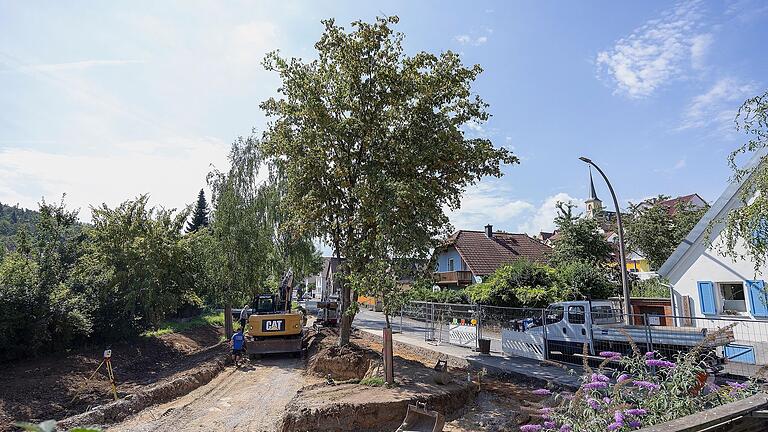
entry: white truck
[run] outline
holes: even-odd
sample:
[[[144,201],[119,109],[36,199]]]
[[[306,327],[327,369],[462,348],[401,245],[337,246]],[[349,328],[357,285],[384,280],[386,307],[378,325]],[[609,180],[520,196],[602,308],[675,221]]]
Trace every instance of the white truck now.
[[[708,356],[717,347],[730,343],[734,340],[732,331],[719,334],[714,338],[706,338],[713,329],[690,327],[624,325],[621,312],[615,308],[611,301],[571,301],[555,303],[548,306],[541,317],[534,317],[514,322],[502,331],[502,349],[509,354],[581,364],[584,346],[587,345],[588,355],[594,361],[602,360],[598,353],[606,351],[630,354],[631,350],[628,335],[643,352],[653,350],[661,352],[665,357],[673,359],[678,352],[686,352],[700,344],[704,345],[703,354]]]

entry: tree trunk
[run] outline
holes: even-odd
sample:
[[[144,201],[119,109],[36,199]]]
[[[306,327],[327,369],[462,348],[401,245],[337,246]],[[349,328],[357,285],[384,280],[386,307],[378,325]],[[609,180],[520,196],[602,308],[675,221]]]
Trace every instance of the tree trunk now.
[[[233,329],[232,308],[230,302],[226,302],[224,310],[225,317],[224,321],[225,325],[225,335],[228,341],[230,339],[233,333]]]

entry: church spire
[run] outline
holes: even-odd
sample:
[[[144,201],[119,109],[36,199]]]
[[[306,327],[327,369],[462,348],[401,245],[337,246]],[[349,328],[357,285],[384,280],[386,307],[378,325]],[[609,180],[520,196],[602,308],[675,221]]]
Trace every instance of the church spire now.
[[[590,195],[589,199],[592,200],[599,200],[599,199],[596,194],[595,187],[593,181],[591,169],[591,166],[589,169],[590,189]]]

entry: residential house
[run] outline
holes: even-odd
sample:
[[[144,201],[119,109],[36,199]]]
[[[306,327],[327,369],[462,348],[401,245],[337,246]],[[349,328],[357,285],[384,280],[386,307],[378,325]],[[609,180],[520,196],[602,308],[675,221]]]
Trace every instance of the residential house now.
[[[484,231],[460,230],[452,234],[436,251],[436,267],[434,275],[436,284],[441,287],[451,288],[462,287],[480,281],[501,266],[522,259],[538,262],[546,262],[552,250],[550,247],[526,234],[510,233],[498,231],[494,232],[492,225],[487,225]]]
[[[339,280],[335,277],[338,273],[345,258],[328,257],[324,257],[323,262],[323,268],[320,296],[321,301],[327,301],[330,299],[334,298],[338,299],[340,295],[340,285]]]
[[[756,270],[754,262],[748,258],[737,258],[719,253],[718,248],[724,226],[723,219],[732,210],[745,205],[741,194],[745,192],[745,181],[755,174],[750,174],[742,179],[732,182],[658,271],[660,275],[668,279],[672,287],[672,302],[675,315],[693,317],[693,319],[677,319],[675,324],[702,327],[719,327],[728,323],[719,319],[744,319],[733,330],[736,342],[725,348],[725,354],[733,361],[762,364],[768,363],[768,302],[766,298],[765,280],[768,275],[768,266],[764,264]],[[752,171],[767,153],[764,149],[758,152],[746,168]],[[745,249],[742,243],[733,251],[737,256],[744,255]]]

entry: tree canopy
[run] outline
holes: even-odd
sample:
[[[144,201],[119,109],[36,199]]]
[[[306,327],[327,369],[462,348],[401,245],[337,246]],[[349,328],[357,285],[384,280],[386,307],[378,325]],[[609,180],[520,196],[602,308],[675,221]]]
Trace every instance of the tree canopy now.
[[[627,242],[630,249],[640,253],[649,260],[650,267],[657,270],[666,260],[699,220],[707,208],[696,208],[689,204],[681,202],[673,209],[660,204],[670,198],[660,194],[659,196],[640,204],[630,204],[630,210],[626,222]]]
[[[557,202],[558,214],[555,219],[556,228],[558,233],[554,243],[554,250],[551,262],[555,265],[567,264],[576,261],[587,262],[597,266],[605,264],[610,261],[613,249],[610,243],[606,241],[599,229],[598,221],[592,218],[582,217],[573,214],[574,204]]]
[[[734,172],[733,181],[745,181],[740,193],[743,205],[731,210],[724,220],[714,222],[724,224],[723,243],[719,245],[721,252],[739,259],[743,255],[739,246],[743,245],[746,250],[745,254],[754,262],[756,271],[767,262],[768,254],[768,184],[768,156],[763,155],[754,167],[739,167],[739,157],[744,154],[762,152],[768,145],[768,91],[760,95],[747,99],[739,109],[735,119],[736,129],[747,135],[747,142],[730,154],[728,161]]]
[[[449,223],[444,208],[457,209],[464,189],[484,176],[501,176],[501,164],[517,163],[517,158],[506,149],[494,147],[488,138],[467,137],[465,129],[468,124],[482,123],[488,119],[487,106],[480,97],[471,93],[471,84],[482,71],[479,65],[464,67],[458,54],[448,51],[437,55],[421,52],[409,57],[402,49],[403,35],[391,29],[398,17],[377,18],[374,23],[354,22],[349,33],[332,20],[322,21],[326,29],[315,46],[318,58],[308,62],[283,58],[275,51],[264,60],[265,69],[277,72],[282,82],[278,97],[271,98],[260,105],[270,120],[262,142],[264,150],[284,172],[287,184],[286,200],[290,225],[299,232],[317,236],[332,245],[337,256],[345,257],[345,275],[360,279],[342,284],[342,319],[340,344],[348,343],[355,293],[353,287],[369,279],[368,269],[386,270],[392,266],[370,264],[395,258],[427,256],[439,236],[449,232]]]

